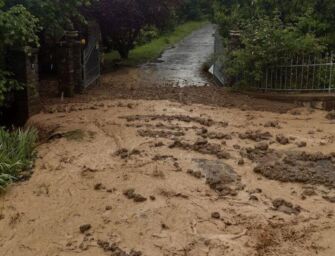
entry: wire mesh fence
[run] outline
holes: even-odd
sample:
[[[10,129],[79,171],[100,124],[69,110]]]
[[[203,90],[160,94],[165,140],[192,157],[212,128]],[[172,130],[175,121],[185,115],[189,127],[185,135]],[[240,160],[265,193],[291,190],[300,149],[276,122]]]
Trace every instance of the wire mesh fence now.
[[[282,91],[308,91],[331,92],[335,91],[335,53],[329,53],[317,56],[297,56],[293,58],[285,58],[280,65],[267,68],[264,73],[260,83],[256,87],[261,90]]]

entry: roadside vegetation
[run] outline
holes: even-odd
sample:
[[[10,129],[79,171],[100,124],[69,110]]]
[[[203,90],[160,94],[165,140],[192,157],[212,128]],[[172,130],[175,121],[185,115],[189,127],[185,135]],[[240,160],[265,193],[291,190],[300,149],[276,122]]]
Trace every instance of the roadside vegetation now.
[[[34,129],[30,129],[22,130],[18,129],[11,132],[4,130],[6,129],[1,128],[0,131],[0,190],[5,190],[8,184],[18,179],[23,171],[27,171],[32,167],[35,156],[35,149],[37,138],[37,131]]]
[[[140,44],[130,51],[128,59],[122,59],[120,55],[117,51],[113,51],[105,55],[105,63],[106,67],[116,63],[120,65],[130,66],[140,64],[155,59],[159,57],[163,51],[177,43],[190,34],[195,30],[200,28],[209,22],[207,21],[188,21],[183,24],[177,26],[173,31],[163,32],[161,35],[157,34],[151,41]]]
[[[335,9],[335,2],[331,1],[311,0],[312,1],[286,0],[279,1],[271,0],[262,0],[258,1],[248,0],[240,0],[232,1],[216,0],[213,7],[215,22],[219,25],[221,33],[225,41],[225,74],[231,80],[237,81],[239,85],[254,84],[259,83],[264,76],[264,72],[265,68],[277,65],[281,63],[289,63],[291,59],[304,56],[316,56],[325,54],[335,50],[335,21],[334,17]]]

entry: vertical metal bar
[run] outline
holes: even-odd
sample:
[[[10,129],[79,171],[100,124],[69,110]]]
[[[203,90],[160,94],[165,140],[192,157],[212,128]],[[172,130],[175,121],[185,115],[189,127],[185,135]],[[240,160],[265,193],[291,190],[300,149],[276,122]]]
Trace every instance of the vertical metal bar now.
[[[311,65],[310,67],[311,56],[309,55],[308,59],[307,70],[307,79],[306,83],[307,89],[310,89],[309,78],[310,69]]]
[[[315,76],[316,64],[316,54],[314,57],[313,72],[313,78],[312,85],[312,89],[314,89],[315,80]]]
[[[299,62],[299,56],[297,56],[297,60],[295,70],[296,68],[296,80],[295,89],[298,89],[298,66],[297,66]]]
[[[292,80],[293,70],[292,72],[293,66],[293,58],[291,59],[290,74],[290,82],[289,89],[292,89]]]
[[[267,92],[268,84],[268,67],[266,70],[266,82],[265,89]]]
[[[303,82],[304,76],[304,55],[303,55],[301,67],[302,67],[301,70],[301,82],[300,89],[303,89],[303,84],[304,80]]]
[[[328,74],[327,69],[328,67],[327,62],[328,64],[328,60],[327,56],[328,58],[328,52],[325,56],[325,61],[324,65],[325,73],[324,71],[325,75],[325,81],[324,79],[325,83],[325,89],[328,89],[329,91],[329,86],[327,86],[327,82],[326,82],[328,79]]]
[[[333,52],[331,52],[330,57],[330,70],[329,85],[329,93],[331,93],[332,79],[332,75],[333,61]]]
[[[321,53],[321,57],[318,62],[318,71],[319,69],[318,76],[318,89],[321,89],[321,75],[322,67],[321,63],[322,59],[322,55]]]

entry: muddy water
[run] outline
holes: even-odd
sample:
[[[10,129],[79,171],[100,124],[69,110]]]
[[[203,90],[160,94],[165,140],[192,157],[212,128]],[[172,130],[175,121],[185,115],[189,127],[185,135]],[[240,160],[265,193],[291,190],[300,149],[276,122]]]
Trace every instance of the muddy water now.
[[[210,24],[194,32],[172,48],[165,51],[159,59],[155,61],[142,66],[142,78],[145,80],[160,82],[163,84],[173,85],[182,87],[194,85],[201,86],[207,84],[208,82],[205,77],[201,74],[201,68],[203,63],[210,57],[214,50],[214,39],[213,35],[214,31],[214,26]]]

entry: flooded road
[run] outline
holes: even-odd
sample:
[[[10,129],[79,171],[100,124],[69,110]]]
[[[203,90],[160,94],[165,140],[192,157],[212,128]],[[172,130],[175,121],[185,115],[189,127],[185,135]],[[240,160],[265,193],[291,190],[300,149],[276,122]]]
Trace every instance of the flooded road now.
[[[214,25],[209,24],[204,27],[194,32],[172,48],[166,50],[158,60],[144,65],[141,68],[143,71],[142,75],[144,80],[149,80],[160,81],[166,84],[183,87],[195,85],[199,86],[207,84],[206,78],[201,73],[201,68],[204,62],[210,57],[214,50]]]

